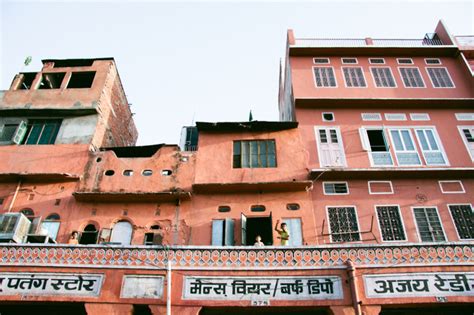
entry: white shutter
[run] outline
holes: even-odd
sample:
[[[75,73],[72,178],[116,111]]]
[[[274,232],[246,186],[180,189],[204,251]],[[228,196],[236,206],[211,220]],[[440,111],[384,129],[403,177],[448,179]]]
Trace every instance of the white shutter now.
[[[115,242],[120,243],[123,245],[130,245],[131,243],[132,231],[133,231],[132,227],[130,223],[125,221],[121,221],[116,223],[112,231],[111,240],[111,242]]]
[[[26,121],[21,121],[16,130],[12,140],[15,144],[20,144],[23,139],[25,136],[27,129],[27,125]]]
[[[225,221],[225,236],[224,245],[227,246],[233,246],[234,244],[234,220],[232,219],[226,218]]]
[[[213,220],[212,223],[212,243],[210,243],[214,246],[222,246],[223,244],[224,224],[224,220]]]
[[[359,133],[362,145],[363,150],[366,151],[370,151],[370,143],[368,138],[366,129],[364,128],[359,128]]]
[[[283,219],[283,222],[287,224],[287,227],[289,231],[290,236],[288,245],[291,246],[299,246],[303,245],[301,219],[299,218],[286,218],[288,219]]]
[[[247,218],[242,212],[241,214],[241,242],[243,246],[247,245],[246,236],[246,228]]]

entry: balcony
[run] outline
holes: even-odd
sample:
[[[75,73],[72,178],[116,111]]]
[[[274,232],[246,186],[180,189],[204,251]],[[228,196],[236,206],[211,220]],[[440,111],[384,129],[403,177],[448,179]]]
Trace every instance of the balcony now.
[[[415,47],[438,46],[444,46],[443,42],[439,39],[372,39],[368,38],[364,39],[345,39],[325,38],[319,39],[302,38],[298,39],[295,39],[295,44],[292,46],[299,47],[306,47],[310,48],[315,47],[368,47],[366,46],[375,47]]]

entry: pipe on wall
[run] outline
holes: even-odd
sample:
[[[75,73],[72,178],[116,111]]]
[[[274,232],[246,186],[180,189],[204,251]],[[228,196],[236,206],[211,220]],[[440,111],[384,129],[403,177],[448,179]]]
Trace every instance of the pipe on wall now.
[[[349,259],[346,262],[347,268],[348,280],[349,280],[352,299],[353,306],[355,313],[355,315],[362,315],[361,307],[359,302],[358,283],[356,275],[356,268],[353,262]]]

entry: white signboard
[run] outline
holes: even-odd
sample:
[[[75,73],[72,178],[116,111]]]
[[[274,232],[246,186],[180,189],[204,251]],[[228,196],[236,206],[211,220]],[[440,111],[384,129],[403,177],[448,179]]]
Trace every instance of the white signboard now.
[[[44,295],[79,296],[90,297],[94,297],[99,296],[103,280],[103,275],[99,274],[78,274],[56,273],[0,273],[0,295],[27,295],[31,296]]]
[[[474,296],[474,272],[443,273],[423,273],[391,274],[363,275],[365,290],[367,298],[383,298],[406,297],[428,297],[439,296],[443,297],[450,296]]]
[[[163,294],[163,288],[164,276],[138,275],[124,275],[122,283],[121,298],[149,298],[158,299],[162,298]]]
[[[261,300],[311,300],[334,299],[342,299],[343,297],[341,278],[337,276],[315,277],[193,277],[189,276],[184,278],[183,299],[200,300],[248,300],[252,301]]]

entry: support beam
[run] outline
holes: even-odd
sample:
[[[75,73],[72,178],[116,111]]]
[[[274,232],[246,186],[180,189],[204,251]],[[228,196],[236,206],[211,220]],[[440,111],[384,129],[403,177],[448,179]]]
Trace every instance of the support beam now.
[[[104,314],[111,315],[133,315],[133,305],[129,304],[119,304],[97,303],[85,303],[85,308],[88,315],[106,315]]]

